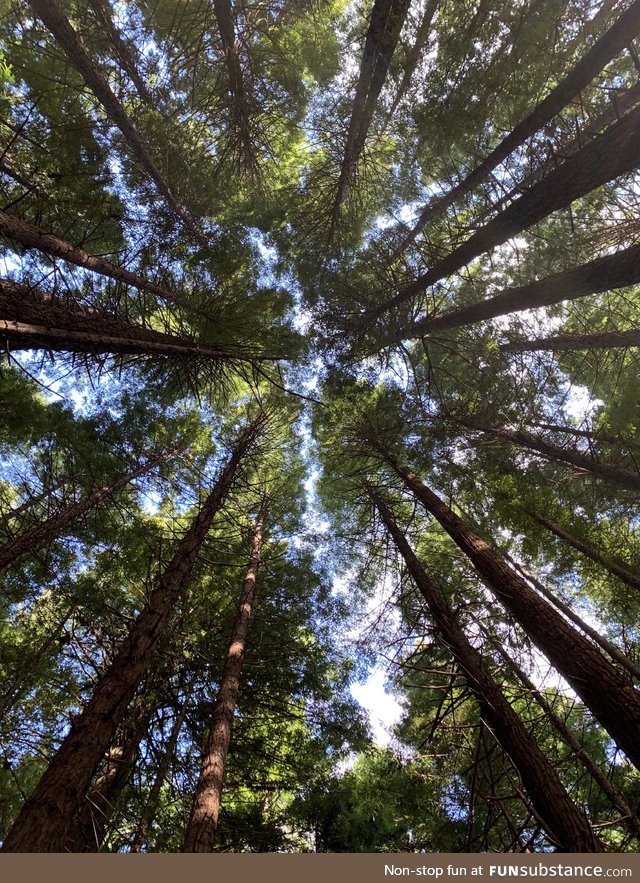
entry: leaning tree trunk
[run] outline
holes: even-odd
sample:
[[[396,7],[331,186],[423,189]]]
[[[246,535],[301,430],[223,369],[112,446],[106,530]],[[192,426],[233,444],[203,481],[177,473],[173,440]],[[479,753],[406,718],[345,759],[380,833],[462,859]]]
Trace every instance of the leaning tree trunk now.
[[[427,0],[421,21],[416,33],[415,40],[409,51],[402,78],[397,90],[391,107],[386,116],[387,123],[392,118],[409,87],[420,58],[428,43],[432,22],[438,7],[440,0]]]
[[[158,766],[154,780],[142,812],[131,847],[131,853],[140,853],[144,844],[147,840],[148,832],[155,815],[160,797],[161,791],[177,746],[180,733],[185,721],[194,687],[193,681],[185,691],[184,699],[176,716],[167,742],[163,749],[162,757]]]
[[[526,425],[558,433],[571,435],[575,437],[588,439],[590,444],[596,444],[605,443],[629,450],[636,448],[640,448],[640,443],[623,437],[602,433],[599,429],[591,430],[585,430],[570,426],[525,420]]]
[[[386,527],[405,561],[413,579],[423,596],[436,624],[442,635],[443,642],[463,671],[470,688],[480,703],[483,715],[496,738],[513,763],[524,784],[532,804],[552,839],[566,852],[597,852],[602,851],[587,819],[569,797],[557,773],[543,752],[529,734],[483,663],[480,653],[471,645],[444,596],[430,580],[385,503],[372,492],[372,499]]]
[[[403,481],[415,497],[440,524],[471,562],[498,599],[513,616],[536,645],[582,700],[636,767],[640,770],[640,695],[615,666],[607,660],[597,648],[573,627],[508,566],[502,557],[481,538],[406,466],[401,464],[390,450],[379,440],[368,441]]]
[[[34,10],[63,49],[70,63],[82,76],[88,87],[92,90],[103,106],[109,118],[119,129],[137,160],[152,180],[172,212],[194,237],[201,247],[207,248],[209,244],[204,234],[184,207],[179,203],[136,129],[131,122],[124,108],[93,61],[80,36],[73,28],[65,15],[60,0],[30,0]]]
[[[578,761],[596,783],[614,808],[621,813],[621,821],[636,838],[640,838],[640,821],[624,795],[617,791],[612,782],[599,767],[583,745],[555,711],[552,705],[521,668],[511,657],[497,638],[490,634],[485,625],[476,619],[477,624],[487,637],[505,664],[515,675],[525,688],[529,697],[533,697],[559,735],[572,751]]]
[[[10,349],[45,349],[50,352],[68,352],[92,355],[129,355],[145,357],[160,357],[189,363],[209,361],[219,361],[230,363],[234,361],[256,362],[269,358],[238,349],[201,345],[195,340],[162,332],[124,320],[99,309],[80,306],[69,298],[58,299],[46,292],[0,278],[0,342]]]
[[[522,286],[508,288],[493,296],[470,306],[448,310],[439,316],[427,317],[403,330],[402,338],[413,338],[445,330],[466,326],[513,313],[577,299],[595,293],[626,287],[640,282],[640,244],[628,248],[577,267]]]
[[[153,590],[147,603],[131,627],[129,635],[96,686],[92,696],[52,759],[32,795],[26,802],[4,841],[2,850],[6,852],[45,852],[66,850],[76,814],[93,776],[147,669],[158,641],[166,628],[175,603],[188,580],[203,542],[232,485],[237,468],[263,428],[266,418],[260,417],[243,430],[235,448],[213,488]]]
[[[582,554],[598,564],[631,588],[640,589],[640,575],[630,569],[623,563],[603,555],[586,542],[563,528],[540,513],[525,508],[526,513],[558,538],[567,543]]]
[[[77,502],[67,506],[46,520],[42,521],[23,533],[15,537],[0,547],[0,572],[27,555],[32,554],[42,547],[45,543],[60,536],[67,527],[80,519],[106,499],[108,499],[135,479],[147,473],[184,448],[178,447],[147,461],[139,467],[121,476],[110,484],[95,489]]]
[[[500,346],[501,351],[518,353],[540,351],[556,352],[582,350],[599,350],[599,349],[640,347],[640,329],[634,328],[621,331],[615,331],[580,334],[564,334],[543,338],[536,338],[528,340],[513,341]]]
[[[569,448],[565,448],[546,441],[541,438],[519,430],[511,430],[501,427],[493,427],[487,426],[471,418],[456,417],[451,419],[456,423],[472,430],[482,432],[497,438],[501,438],[512,444],[528,448],[555,462],[565,463],[576,467],[582,471],[594,476],[608,481],[625,489],[640,490],[640,475],[617,465],[596,459]]]
[[[409,8],[410,0],[374,0],[369,26],[366,37],[345,144],[335,196],[331,210],[330,240],[333,236],[339,219],[340,209],[352,181],[357,164],[362,154],[377,104],[400,33]]]
[[[51,233],[44,231],[40,228],[0,209],[0,235],[28,249],[36,249],[53,257],[57,257],[91,272],[97,273],[113,280],[153,294],[168,302],[186,306],[192,309],[187,298],[124,268],[114,264],[100,256],[93,255]]]
[[[121,35],[114,24],[112,10],[107,0],[89,0],[89,4],[95,15],[98,22],[105,31],[108,38],[116,53],[119,63],[134,85],[141,99],[152,109],[156,110],[156,102],[143,80],[135,60],[134,51]]]
[[[477,185],[488,178],[492,171],[517,148],[549,122],[587,86],[610,61],[623,51],[640,31],[640,2],[636,0],[618,19],[614,24],[594,45],[555,88],[538,104],[536,108],[509,133],[474,170],[447,193],[429,202],[422,211],[416,224],[404,241],[402,248],[408,247],[429,222],[471,191]]]
[[[583,620],[574,612],[572,608],[555,595],[539,580],[534,576],[526,571],[523,566],[507,553],[505,558],[524,578],[528,582],[554,606],[563,613],[565,617],[576,625],[597,644],[613,659],[619,663],[633,678],[640,681],[640,667],[614,644],[602,635],[598,631]]]
[[[567,207],[574,201],[600,186],[633,170],[640,164],[640,108],[639,106],[568,160],[559,168],[532,186],[519,198],[421,276],[399,289],[396,295],[378,307],[371,310],[367,318],[368,323],[372,324],[387,311],[409,301],[430,286],[453,274],[482,254],[491,250],[559,209]]]
[[[184,840],[183,853],[212,852],[218,824],[227,755],[229,748],[234,714],[236,706],[249,626],[255,606],[256,581],[261,559],[264,502],[255,526],[249,563],[236,615],[233,623],[230,642],[223,669],[217,701],[213,713],[199,777]]]

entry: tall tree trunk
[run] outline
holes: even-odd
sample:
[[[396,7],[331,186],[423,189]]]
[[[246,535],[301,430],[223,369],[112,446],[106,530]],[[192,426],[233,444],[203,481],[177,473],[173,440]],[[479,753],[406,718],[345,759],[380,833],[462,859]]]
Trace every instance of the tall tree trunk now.
[[[64,13],[60,0],[31,0],[33,9],[64,50],[70,63],[82,76],[88,87],[92,90],[103,106],[112,122],[118,127],[137,160],[152,180],[172,212],[204,249],[210,247],[207,239],[194,220],[176,198],[167,182],[149,153],[142,139],[131,122],[124,108],[111,89],[108,83],[94,63],[80,36],[73,28]]]
[[[517,663],[509,655],[498,639],[490,635],[484,624],[476,620],[479,626],[497,651],[504,663],[515,675],[542,710],[547,718],[587,772],[600,788],[611,804],[623,816],[620,820],[636,838],[640,837],[640,820],[624,795],[617,791],[611,781],[598,766],[584,746],[555,711],[551,704]]]
[[[75,822],[75,834],[69,846],[70,852],[99,852],[106,836],[113,813],[120,794],[130,778],[141,740],[154,710],[152,707],[143,707],[136,710],[129,720],[125,720],[118,730],[101,763],[96,779],[81,805],[79,816]]]
[[[136,63],[134,54],[131,47],[123,38],[114,24],[112,10],[107,0],[89,0],[89,4],[94,13],[99,24],[105,31],[108,38],[116,53],[119,63],[134,85],[142,101],[155,110],[157,104],[143,80]]]
[[[424,10],[422,19],[416,33],[415,40],[408,54],[403,75],[391,107],[387,115],[387,122],[391,119],[401,101],[409,87],[420,58],[428,43],[432,22],[438,7],[439,0],[427,0]]]
[[[436,332],[457,328],[517,312],[577,299],[590,294],[621,288],[640,282],[640,244],[628,248],[571,269],[522,286],[508,288],[493,296],[470,306],[452,309],[438,316],[424,318],[402,331],[402,338],[413,338]]]
[[[161,357],[183,362],[218,361],[229,363],[236,361],[256,362],[268,358],[238,349],[201,345],[195,340],[157,331],[139,324],[129,322],[95,308],[82,307],[70,299],[57,299],[48,293],[0,278],[0,343],[12,349],[43,349],[54,352],[71,352],[92,355],[104,354]]]
[[[164,748],[160,762],[158,766],[154,780],[142,812],[131,847],[131,853],[140,853],[147,839],[149,828],[155,816],[162,788],[177,746],[180,733],[185,721],[194,687],[192,682],[185,691],[184,699],[176,716],[167,742]]]
[[[618,436],[602,433],[599,429],[591,430],[583,430],[576,427],[563,425],[532,421],[523,421],[529,426],[554,432],[571,435],[575,437],[588,439],[590,443],[596,444],[603,443],[609,444],[629,450],[637,448],[640,448],[640,443],[627,439],[622,436]]]
[[[355,169],[363,151],[378,99],[386,78],[390,62],[396,47],[402,27],[408,11],[410,0],[374,0],[369,26],[366,37],[345,145],[335,196],[331,213],[330,240],[333,236],[339,219],[340,209],[351,183]]]
[[[534,576],[526,571],[521,564],[514,559],[507,553],[504,557],[530,584],[583,632],[602,648],[610,657],[618,662],[634,678],[640,682],[640,667],[636,664],[614,644],[602,635],[598,631],[583,620],[574,612],[572,608],[555,595],[539,580]]]
[[[188,299],[105,259],[100,256],[93,255],[51,233],[47,233],[38,227],[0,209],[0,234],[28,249],[36,249],[51,256],[56,257],[89,271],[94,272],[116,281],[153,294],[168,302],[190,307]]]
[[[546,441],[538,436],[531,435],[520,430],[510,430],[505,428],[487,426],[472,418],[454,417],[452,421],[470,429],[503,439],[512,444],[528,448],[556,462],[565,463],[572,465],[583,471],[596,477],[601,478],[626,489],[640,490],[640,475],[617,465],[595,459],[570,448],[565,448]]]
[[[541,514],[529,509],[525,509],[528,515],[560,539],[567,543],[582,554],[598,564],[627,585],[635,589],[640,589],[640,576],[623,563],[602,554],[595,549],[588,543],[582,540]]]
[[[158,641],[165,629],[176,601],[189,578],[202,544],[231,487],[238,466],[264,426],[266,418],[262,416],[245,428],[213,488],[156,585],[147,603],[132,626],[129,635],[96,686],[91,698],[54,755],[34,792],[26,802],[6,838],[2,850],[6,852],[36,852],[65,851],[69,844],[69,838],[78,808],[94,774],[146,671]]]
[[[390,450],[379,440],[369,439],[369,443],[391,467],[423,506],[440,524],[470,561],[504,607],[510,612],[536,645],[582,700],[636,767],[640,769],[640,696],[622,674],[604,657],[600,651],[564,619],[520,577],[509,566],[498,553],[482,539],[406,466],[401,464]]]
[[[395,296],[369,313],[367,318],[370,325],[386,312],[413,299],[418,294],[442,279],[450,276],[482,254],[491,250],[559,209],[567,207],[574,201],[600,186],[633,170],[640,164],[640,107],[637,107],[572,157],[559,168],[528,189],[524,194],[417,279],[400,288]]]
[[[413,579],[423,596],[447,647],[462,669],[470,688],[480,703],[483,717],[519,773],[533,806],[540,817],[547,831],[563,850],[569,852],[597,852],[601,849],[584,814],[580,812],[565,790],[555,770],[536,742],[532,739],[483,663],[481,655],[470,643],[459,625],[451,608],[437,587],[432,583],[385,503],[374,494],[372,499],[386,527],[405,561]]]
[[[167,460],[184,448],[180,446],[147,461],[137,468],[121,476],[110,484],[95,489],[77,502],[67,506],[46,520],[42,521],[23,533],[15,537],[0,547],[0,572],[27,555],[32,554],[42,547],[45,543],[60,536],[68,526],[77,521],[102,502],[112,496],[131,482]]]
[[[563,334],[550,337],[510,342],[500,346],[501,351],[520,353],[524,352],[545,351],[557,352],[579,350],[594,350],[612,348],[619,348],[640,347],[640,329],[635,328],[622,331],[615,331],[581,334]]]
[[[199,777],[184,840],[183,853],[199,852],[204,853],[212,852],[217,829],[226,764],[245,651],[248,632],[255,605],[256,581],[261,559],[264,501],[254,529],[251,552],[237,612],[233,623],[230,642],[223,669],[217,701],[213,713]]]
[[[488,178],[492,171],[517,148],[549,122],[587,86],[610,61],[623,51],[640,31],[640,2],[636,1],[623,12],[611,28],[597,40],[595,44],[554,89],[492,150],[490,154],[461,181],[447,193],[430,201],[423,209],[417,222],[403,243],[403,249],[409,246],[428,223],[469,192],[480,183]]]

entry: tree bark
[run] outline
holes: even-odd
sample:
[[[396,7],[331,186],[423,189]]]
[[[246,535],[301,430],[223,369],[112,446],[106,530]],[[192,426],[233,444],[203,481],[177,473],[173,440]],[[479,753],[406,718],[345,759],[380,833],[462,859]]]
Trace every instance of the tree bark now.
[[[131,853],[140,853],[147,839],[149,828],[155,816],[162,788],[168,772],[170,764],[175,752],[180,732],[185,721],[193,691],[193,683],[186,689],[184,700],[176,717],[168,740],[165,747],[149,794],[141,815],[131,847]]]
[[[167,626],[175,602],[189,578],[202,544],[231,487],[238,466],[264,426],[266,418],[261,416],[244,429],[231,456],[222,470],[213,488],[153,590],[147,603],[132,626],[129,635],[96,686],[92,696],[51,760],[37,787],[26,802],[4,841],[2,852],[37,852],[66,851],[78,808],[94,774],[146,671],[157,643]]]
[[[236,706],[248,632],[255,605],[256,582],[261,559],[264,501],[255,526],[249,562],[236,615],[233,623],[230,642],[223,669],[217,701],[213,713],[199,777],[184,840],[183,853],[212,853],[218,824],[227,755],[229,748],[234,714]]]
[[[527,573],[525,569],[507,553],[505,558],[528,582],[554,606],[560,611],[583,632],[602,648],[610,657],[618,662],[634,678],[640,682],[640,668],[614,644],[589,625],[574,612],[572,608],[555,595],[539,580],[531,574]]]
[[[501,427],[493,427],[487,426],[472,418],[454,417],[453,421],[472,430],[482,432],[504,440],[515,445],[525,447],[536,452],[553,461],[568,464],[596,477],[604,479],[627,490],[640,490],[640,475],[617,465],[595,459],[572,449],[559,446],[546,441],[541,438],[519,430],[511,430]]]
[[[554,432],[571,435],[575,437],[588,439],[590,443],[596,444],[605,443],[629,450],[637,448],[640,448],[640,443],[627,439],[622,436],[616,436],[603,433],[599,430],[583,430],[576,427],[532,421],[525,421],[526,425]]]
[[[391,119],[408,88],[423,51],[426,47],[431,29],[431,25],[439,4],[439,0],[427,0],[422,19],[416,33],[416,38],[409,52],[404,72],[391,108],[387,115],[387,122]]]
[[[91,58],[80,36],[73,28],[64,13],[60,0],[31,0],[33,9],[63,49],[70,63],[82,76],[85,82],[100,101],[112,122],[118,127],[137,160],[155,184],[158,190],[171,210],[194,237],[201,247],[208,248],[209,244],[205,236],[194,220],[176,198],[167,182],[149,153],[142,139],[128,117],[124,108]]]
[[[407,248],[428,223],[486,179],[497,166],[528,139],[549,122],[587,86],[607,64],[628,46],[630,42],[640,31],[640,2],[636,1],[623,12],[611,28],[597,40],[595,44],[554,89],[492,150],[490,154],[461,181],[447,193],[430,201],[423,209],[417,223],[403,242],[402,250]]]
[[[636,767],[640,769],[640,695],[621,673],[604,657],[600,651],[564,619],[520,577],[509,566],[496,551],[483,540],[405,465],[401,465],[392,452],[379,440],[368,441],[402,480],[415,497],[440,524],[470,561],[504,607],[510,612],[540,650],[573,689]]]
[[[330,240],[333,236],[338,222],[340,211],[353,177],[354,171],[362,153],[380,93],[384,84],[390,63],[410,4],[410,0],[374,0],[369,26],[366,37],[345,145],[331,216]]]
[[[0,234],[28,249],[36,249],[42,252],[116,281],[153,294],[168,302],[189,307],[188,299],[105,259],[100,256],[93,255],[51,233],[47,233],[38,227],[0,209]]]
[[[499,641],[488,633],[482,623],[478,623],[491,642],[505,664],[515,675],[542,710],[547,718],[587,772],[600,788],[613,807],[621,813],[621,821],[636,838],[640,837],[640,821],[623,794],[617,791],[611,781],[597,765],[591,756],[540,691],[521,668],[509,655]]]
[[[116,493],[137,478],[145,474],[180,451],[182,447],[173,449],[147,461],[137,468],[121,476],[112,483],[95,489],[78,501],[65,507],[54,515],[0,546],[0,572],[27,555],[32,554],[42,547],[45,543],[60,536],[67,527],[80,519],[103,501]]]
[[[500,346],[501,351],[517,353],[539,351],[548,351],[555,352],[579,350],[594,350],[610,348],[619,348],[640,347],[640,329],[635,328],[622,331],[616,331],[581,334],[565,334],[544,338],[509,342]]]
[[[478,700],[483,716],[498,741],[515,766],[529,795],[531,802],[551,837],[565,852],[597,852],[602,851],[585,816],[571,800],[552,765],[525,728],[486,668],[479,652],[471,645],[442,594],[431,581],[384,502],[379,497],[373,496],[373,501],[387,529],[392,537],[425,601],[442,636],[444,643],[460,666],[472,691]]]
[[[640,282],[640,244],[628,248],[577,267],[522,286],[508,288],[493,296],[474,305],[449,310],[439,316],[424,318],[403,331],[402,338],[413,338],[441,331],[465,326],[512,313],[577,299],[590,294],[621,288]]]
[[[635,169],[640,162],[640,107],[636,107],[621,120],[591,142],[556,170],[532,186],[519,198],[421,276],[399,289],[396,295],[380,306],[371,310],[367,318],[371,324],[386,312],[409,301],[435,283],[453,274],[482,254],[491,250],[559,209],[567,207],[575,200],[587,194],[598,187]]]
[[[581,553],[595,562],[629,586],[635,589],[640,589],[640,576],[632,571],[622,563],[601,554],[588,543],[567,531],[541,514],[532,510],[524,509],[528,515],[560,539],[566,542]]]
[[[123,38],[115,26],[113,20],[112,11],[107,0],[88,0],[98,22],[105,31],[109,40],[115,51],[121,66],[134,85],[140,97],[150,108],[155,109],[154,99],[142,78],[136,64],[134,55],[131,48]]]
[[[270,359],[266,356],[254,355],[239,348],[235,350],[203,345],[194,340],[162,332],[126,321],[95,308],[81,307],[70,299],[59,300],[45,292],[12,282],[6,279],[0,279],[0,343],[9,349],[43,349],[54,352],[69,352],[96,355],[104,354],[161,357],[183,362],[220,361],[230,363],[234,361],[253,362]]]

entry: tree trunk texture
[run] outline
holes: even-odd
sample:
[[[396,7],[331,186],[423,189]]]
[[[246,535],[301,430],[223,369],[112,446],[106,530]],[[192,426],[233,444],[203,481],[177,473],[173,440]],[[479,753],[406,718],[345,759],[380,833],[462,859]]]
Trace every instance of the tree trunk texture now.
[[[0,209],[0,234],[23,247],[37,250],[113,280],[153,294],[165,301],[194,309],[189,306],[188,299],[105,259],[100,256],[93,255],[51,233],[47,233],[36,226]]]
[[[493,296],[476,304],[449,310],[439,316],[424,318],[403,331],[401,336],[411,338],[473,324],[517,312],[577,299],[590,294],[626,287],[640,282],[640,244],[628,248],[577,267],[522,286],[508,288]]]
[[[409,87],[420,58],[428,43],[432,22],[438,7],[439,0],[427,0],[421,22],[417,30],[415,40],[409,52],[404,72],[391,108],[387,115],[387,122],[392,118],[394,113]]]
[[[117,126],[139,163],[152,180],[172,212],[203,248],[208,248],[209,244],[205,236],[194,220],[176,198],[167,182],[149,153],[142,139],[128,117],[124,108],[91,58],[80,36],[73,28],[65,15],[60,0],[30,0],[34,10],[63,49],[71,65],[80,73],[88,87],[92,90],[104,108],[113,124]]]
[[[239,464],[263,428],[266,418],[260,417],[243,430],[237,444],[214,486],[151,594],[149,600],[132,626],[129,635],[96,686],[91,698],[74,723],[9,832],[1,850],[5,852],[45,852],[68,851],[73,833],[73,823],[89,784],[147,669],[156,646],[166,627],[177,598],[188,580],[202,544],[231,487]]]
[[[440,524],[471,562],[493,593],[582,700],[636,767],[640,769],[640,695],[621,673],[602,654],[594,645],[578,632],[508,566],[499,554],[486,543],[405,465],[401,465],[392,452],[378,441],[374,446],[424,507]]]
[[[588,439],[590,443],[596,444],[605,443],[629,450],[640,448],[640,443],[627,439],[622,436],[616,436],[603,433],[599,430],[583,430],[576,427],[532,421],[525,421],[527,425],[532,427]]]
[[[176,717],[168,740],[162,754],[153,783],[139,821],[131,847],[131,853],[140,853],[147,840],[149,829],[155,816],[162,788],[175,752],[181,730],[184,724],[193,692],[193,684],[189,684],[185,692],[185,698]]]
[[[554,606],[560,611],[583,632],[602,648],[610,657],[618,662],[633,677],[640,682],[640,667],[636,664],[614,644],[578,616],[572,608],[555,595],[539,580],[534,575],[530,574],[514,559],[507,553],[505,558],[528,582]]]
[[[264,504],[255,525],[250,557],[237,612],[233,623],[230,643],[223,669],[217,701],[213,713],[207,742],[184,841],[183,853],[208,853],[213,851],[219,816],[226,763],[239,688],[248,632],[255,605],[256,582],[261,559]]]
[[[479,165],[447,193],[430,201],[423,209],[417,222],[403,243],[403,250],[411,244],[428,223],[486,179],[497,166],[528,139],[549,122],[587,86],[610,61],[623,51],[640,31],[640,2],[636,1],[624,11],[610,29],[596,41],[593,46],[565,77],[491,152]]]
[[[597,852],[602,851],[585,816],[571,800],[549,760],[531,737],[485,666],[480,654],[470,643],[445,598],[429,578],[388,508],[380,498],[372,497],[373,501],[385,525],[407,565],[412,577],[422,594],[446,646],[462,669],[470,688],[478,700],[483,716],[498,741],[515,766],[527,791],[529,798],[550,836],[564,852]]]
[[[401,288],[390,300],[371,311],[368,318],[372,323],[386,312],[412,299],[440,280],[450,276],[482,254],[490,251],[559,209],[568,207],[572,202],[600,186],[633,170],[640,164],[640,107],[637,107],[572,157],[559,168],[528,189],[525,193],[424,274]]]
[[[632,571],[623,563],[603,555],[595,549],[587,542],[574,535],[538,512],[526,509],[528,515],[558,538],[566,542],[582,554],[598,564],[627,585],[637,590],[640,589],[640,575]]]
[[[470,418],[455,417],[453,421],[472,430],[481,432],[504,440],[512,444],[530,449],[555,462],[566,463],[596,477],[606,480],[627,490],[640,490],[640,475],[617,465],[595,459],[572,449],[559,446],[519,430],[511,430],[500,427],[490,427]]]
[[[130,778],[141,740],[146,730],[154,708],[139,708],[132,719],[123,723],[117,732],[102,761],[96,779],[82,803],[78,817],[75,822],[75,835],[70,846],[70,852],[99,852],[104,841],[120,794]]]
[[[344,150],[331,216],[330,239],[332,239],[339,219],[340,209],[352,181],[357,164],[362,154],[381,90],[384,84],[391,59],[396,48],[400,33],[408,11],[410,0],[374,0],[369,27],[366,36]]]
[[[598,766],[591,756],[562,719],[558,715],[550,703],[520,667],[509,655],[499,640],[490,635],[482,623],[478,623],[505,664],[515,675],[542,710],[547,718],[587,772],[596,783],[614,808],[621,813],[621,821],[636,838],[640,838],[640,820],[624,795],[617,791],[611,781]]]
[[[79,306],[70,298],[57,298],[45,292],[12,282],[6,279],[0,279],[0,343],[8,349],[43,349],[53,352],[70,352],[91,355],[125,355],[159,357],[190,363],[200,361],[244,361],[253,362],[269,359],[265,356],[249,354],[241,349],[221,348],[199,344],[196,340],[162,332],[120,318],[98,309]]]
[[[595,350],[609,348],[619,348],[640,347],[640,329],[635,328],[621,331],[615,331],[581,334],[563,334],[551,337],[509,342],[500,346],[501,351],[518,353],[540,351],[548,351],[555,352],[579,350]]]
[[[54,515],[0,546],[0,572],[27,555],[34,553],[46,543],[61,536],[67,527],[77,521],[101,503],[136,479],[167,460],[184,448],[180,447],[173,449],[147,461],[139,467],[121,476],[112,483],[95,489],[77,502],[65,507]]]
[[[89,0],[89,4],[94,13],[99,24],[105,31],[110,42],[116,53],[120,65],[134,85],[142,101],[156,111],[156,104],[137,67],[134,54],[135,50],[127,43],[114,25],[112,10],[107,0]]]

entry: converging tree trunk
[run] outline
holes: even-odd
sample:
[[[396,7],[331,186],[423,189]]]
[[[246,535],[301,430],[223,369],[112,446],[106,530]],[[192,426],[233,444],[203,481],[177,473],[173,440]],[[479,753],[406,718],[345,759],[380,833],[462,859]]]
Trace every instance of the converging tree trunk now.
[[[518,353],[540,351],[548,351],[555,352],[579,350],[594,350],[616,348],[640,347],[640,329],[635,328],[626,330],[580,334],[564,334],[551,337],[509,342],[500,346],[501,351]]]
[[[453,274],[482,254],[491,250],[559,209],[564,208],[596,188],[633,170],[640,164],[640,107],[637,107],[569,159],[560,167],[532,186],[520,197],[417,279],[401,287],[395,296],[370,312],[367,318],[370,325],[386,312],[404,303],[410,302],[414,297],[439,281]]]
[[[177,447],[154,458],[148,460],[139,467],[124,474],[110,484],[95,489],[78,501],[65,507],[54,515],[0,546],[0,571],[15,563],[28,554],[32,554],[42,547],[45,543],[62,535],[65,529],[137,478],[147,473],[179,452],[184,447]]]
[[[234,714],[236,706],[248,632],[255,605],[256,582],[261,559],[263,521],[265,504],[263,503],[255,526],[250,557],[237,612],[233,623],[230,642],[223,669],[217,701],[213,713],[207,742],[184,841],[183,852],[212,852],[218,823],[227,756],[229,748]]]
[[[123,38],[114,23],[112,10],[107,0],[89,0],[89,4],[95,15],[98,22],[105,31],[109,40],[115,51],[120,65],[134,85],[141,99],[151,108],[156,109],[156,103],[141,75],[135,60],[134,50]]]
[[[403,243],[403,249],[409,246],[428,223],[472,190],[475,186],[487,179],[493,170],[517,148],[549,122],[587,86],[607,64],[628,46],[630,41],[640,32],[640,2],[636,0],[617,20],[611,28],[597,40],[595,44],[564,78],[491,152],[479,165],[447,193],[430,201],[423,209],[417,222]]]
[[[595,646],[576,630],[520,577],[512,570],[503,558],[482,539],[406,466],[401,464],[390,450],[379,440],[368,442],[402,480],[415,497],[440,524],[470,561],[498,599],[582,700],[636,767],[640,769],[640,695],[615,666],[607,660]]]
[[[504,696],[488,671],[479,652],[471,645],[444,596],[431,581],[385,503],[373,493],[372,499],[387,529],[392,537],[425,601],[442,636],[443,643],[460,666],[472,691],[480,704],[483,717],[517,770],[527,791],[530,800],[552,839],[556,841],[561,849],[570,852],[597,852],[601,850],[587,819],[571,800],[552,765],[537,744],[529,735],[525,727]]]
[[[149,600],[131,627],[129,635],[98,682],[91,698],[54,755],[34,792],[26,802],[6,838],[2,849],[6,852],[53,852],[66,850],[76,814],[91,780],[147,669],[158,641],[166,628],[176,600],[189,578],[199,552],[216,514],[221,508],[232,485],[237,468],[263,429],[267,418],[262,415],[244,429],[229,459],[223,468],[213,488],[150,595]]]
[[[64,50],[70,63],[82,76],[88,87],[92,90],[103,106],[112,122],[118,127],[137,160],[152,180],[172,212],[181,222],[203,248],[208,248],[209,244],[205,236],[194,220],[179,202],[149,152],[141,137],[131,122],[123,106],[111,89],[107,81],[94,63],[80,36],[74,29],[65,15],[60,0],[31,0],[34,10]]]
[[[640,282],[640,244],[628,248],[577,267],[522,286],[507,289],[476,304],[449,310],[438,316],[429,316],[402,330],[402,338],[414,338],[437,332],[465,326],[517,312],[577,299],[592,294],[626,287]]]

